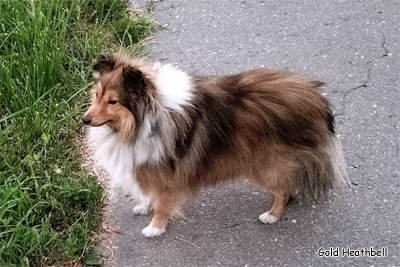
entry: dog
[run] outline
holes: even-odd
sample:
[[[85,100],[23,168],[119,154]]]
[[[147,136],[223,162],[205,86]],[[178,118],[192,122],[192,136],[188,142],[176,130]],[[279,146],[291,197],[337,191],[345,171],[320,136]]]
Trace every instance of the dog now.
[[[167,222],[177,213],[184,202],[201,188],[244,177],[272,193],[274,202],[270,210],[261,214],[258,219],[265,224],[275,223],[280,219],[289,198],[298,193],[315,198],[323,196],[343,182],[346,175],[346,168],[339,140],[335,136],[334,118],[328,101],[322,96],[320,88],[324,83],[290,73],[264,69],[256,69],[229,76],[214,77],[192,76],[169,64],[153,63],[121,53],[100,55],[93,66],[94,83],[91,104],[83,118],[83,123],[88,126],[88,141],[94,152],[94,160],[110,174],[113,184],[121,186],[135,196],[138,203],[132,210],[136,214],[154,213],[150,224],[141,231],[145,237],[155,237],[165,232]]]

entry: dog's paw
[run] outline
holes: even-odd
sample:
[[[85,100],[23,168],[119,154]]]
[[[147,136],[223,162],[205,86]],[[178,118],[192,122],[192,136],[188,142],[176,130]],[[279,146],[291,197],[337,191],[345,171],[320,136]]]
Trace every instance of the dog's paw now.
[[[150,224],[142,230],[142,234],[147,238],[154,237],[158,236],[164,233],[165,231],[165,229],[162,229],[154,227]]]
[[[262,223],[267,224],[271,224],[276,222],[280,219],[275,216],[269,213],[270,212],[266,212],[262,214],[259,217],[259,219]]]
[[[145,203],[139,203],[141,204],[137,204],[132,210],[135,215],[145,215],[149,214],[149,213],[151,209],[149,204]]]

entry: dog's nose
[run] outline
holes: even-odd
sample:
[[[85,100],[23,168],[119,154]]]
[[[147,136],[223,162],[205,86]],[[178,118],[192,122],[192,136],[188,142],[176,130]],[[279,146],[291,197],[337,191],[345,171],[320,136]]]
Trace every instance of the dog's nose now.
[[[82,119],[83,123],[87,125],[89,125],[91,122],[91,118],[87,116],[84,116]]]

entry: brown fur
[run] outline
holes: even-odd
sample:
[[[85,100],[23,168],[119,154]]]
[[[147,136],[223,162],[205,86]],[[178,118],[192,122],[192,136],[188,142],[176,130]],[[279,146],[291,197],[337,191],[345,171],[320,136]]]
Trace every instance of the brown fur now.
[[[145,114],[154,114],[154,135],[161,140],[164,146],[165,155],[161,162],[149,162],[136,167],[136,177],[144,193],[152,197],[154,214],[151,225],[157,228],[164,228],[169,218],[176,212],[183,201],[203,187],[238,178],[245,177],[274,194],[275,202],[269,213],[280,219],[289,196],[299,192],[314,197],[326,194],[340,178],[333,157],[336,152],[333,117],[327,101],[320,93],[319,87],[322,83],[284,72],[258,69],[234,75],[217,78],[198,77],[194,78],[194,96],[191,105],[185,106],[182,112],[163,109],[157,99],[158,90],[154,82],[156,75],[148,63],[118,56],[102,62],[95,70],[101,73],[93,90],[102,96],[92,99],[92,105],[87,114],[98,120],[97,124],[106,123],[116,131],[123,133],[121,138],[128,142],[136,142],[135,134],[138,130]],[[117,106],[106,105],[109,98],[114,98],[118,102]],[[124,98],[131,99],[127,103]]]

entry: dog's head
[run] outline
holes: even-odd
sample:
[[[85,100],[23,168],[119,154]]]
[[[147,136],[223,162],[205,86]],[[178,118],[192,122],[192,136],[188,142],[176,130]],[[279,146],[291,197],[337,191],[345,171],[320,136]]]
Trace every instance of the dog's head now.
[[[152,98],[154,87],[149,76],[142,72],[139,61],[131,61],[127,58],[116,55],[100,55],[93,67],[93,75],[96,80],[92,90],[92,98],[91,105],[82,119],[84,124],[95,127],[105,125],[107,125],[119,133],[125,140],[129,140],[133,137],[143,119],[146,110]]]

